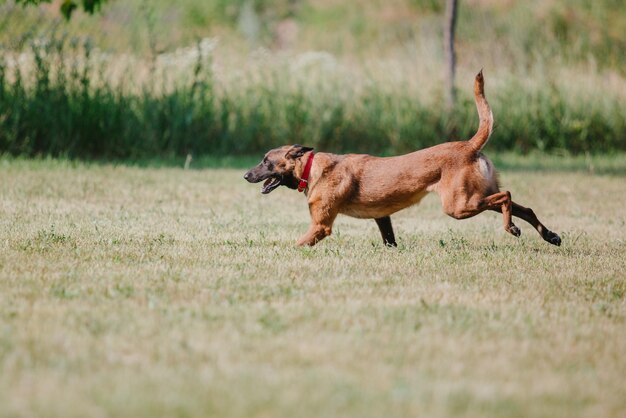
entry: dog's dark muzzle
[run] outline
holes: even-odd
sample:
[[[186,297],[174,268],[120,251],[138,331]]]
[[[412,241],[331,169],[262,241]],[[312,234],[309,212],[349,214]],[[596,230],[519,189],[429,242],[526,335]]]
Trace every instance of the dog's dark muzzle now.
[[[260,173],[262,174],[257,173],[255,169],[253,169],[244,174],[244,179],[251,183],[257,183],[265,180],[261,192],[264,194],[268,194],[279,186],[281,185],[282,177],[274,173],[268,172]]]
[[[259,167],[254,167],[244,174],[244,179],[251,183],[257,183],[268,178],[272,176],[273,173],[264,170],[260,170]]]
[[[244,174],[244,179],[251,183],[255,183],[258,182],[253,174],[249,171]]]

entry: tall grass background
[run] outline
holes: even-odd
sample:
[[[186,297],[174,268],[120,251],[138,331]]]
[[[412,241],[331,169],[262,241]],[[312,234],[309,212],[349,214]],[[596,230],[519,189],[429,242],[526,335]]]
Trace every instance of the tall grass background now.
[[[497,126],[489,149],[523,152],[538,150],[576,154],[626,151],[626,80],[617,48],[624,39],[607,29],[600,47],[572,34],[576,22],[550,17],[551,29],[538,38],[546,44],[540,47],[530,35],[539,29],[530,23],[504,28],[503,11],[486,1],[462,2],[459,47],[458,102],[452,112],[443,106],[442,58],[438,23],[441,12],[439,2],[419,2],[418,24],[392,33],[378,32],[369,26],[385,10],[367,9],[356,22],[347,9],[340,9],[350,30],[325,43],[327,51],[313,49],[320,40],[305,42],[318,32],[323,39],[324,27],[336,27],[334,15],[328,17],[305,1],[299,14],[303,43],[289,48],[274,48],[260,33],[258,43],[248,44],[222,27],[222,36],[199,38],[193,42],[181,35],[179,46],[159,46],[160,21],[153,8],[145,17],[146,40],[144,48],[113,48],[81,26],[81,17],[69,25],[45,17],[50,24],[32,27],[41,17],[13,5],[4,5],[4,12],[22,17],[21,26],[6,17],[0,24],[13,35],[4,34],[0,68],[0,152],[15,155],[118,159],[196,155],[254,154],[283,143],[301,143],[336,152],[401,153],[450,140],[470,138],[478,124],[471,93],[474,73],[484,66],[487,80],[487,95],[494,111]],[[516,7],[507,19],[521,19],[528,10],[515,1]],[[235,9],[224,6],[222,20],[227,29]],[[357,53],[346,53],[339,39],[351,44]],[[407,6],[407,2],[395,1],[396,11]],[[557,13],[563,2],[549,2]],[[104,18],[82,16],[82,23]],[[377,45],[366,47],[367,39],[374,39]],[[266,13],[272,7],[263,5],[259,13]],[[609,8],[611,0],[598,3]],[[275,8],[287,7],[277,1]]]

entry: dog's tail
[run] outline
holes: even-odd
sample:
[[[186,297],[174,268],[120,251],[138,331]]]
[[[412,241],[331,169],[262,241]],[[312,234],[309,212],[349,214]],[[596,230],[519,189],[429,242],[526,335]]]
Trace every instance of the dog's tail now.
[[[493,114],[484,94],[484,81],[482,69],[475,77],[474,89],[475,101],[479,117],[479,127],[477,132],[469,141],[471,148],[476,152],[481,150],[489,139],[493,129]]]

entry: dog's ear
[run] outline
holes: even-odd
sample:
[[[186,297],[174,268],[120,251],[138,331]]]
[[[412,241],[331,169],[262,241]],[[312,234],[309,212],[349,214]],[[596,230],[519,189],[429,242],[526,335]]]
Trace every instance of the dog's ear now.
[[[295,159],[296,159],[302,156],[306,153],[313,150],[315,148],[303,146],[298,144],[295,144],[288,149],[285,155],[286,158]]]

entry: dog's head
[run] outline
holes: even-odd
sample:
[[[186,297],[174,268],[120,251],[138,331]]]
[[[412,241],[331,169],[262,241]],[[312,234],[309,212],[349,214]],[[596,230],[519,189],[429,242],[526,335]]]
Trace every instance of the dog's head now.
[[[287,145],[279,148],[273,149],[266,153],[262,161],[256,166],[251,169],[244,175],[244,179],[251,183],[257,183],[265,180],[261,192],[264,194],[268,194],[279,186],[283,185],[295,190],[298,186],[299,180],[294,175],[294,170],[296,165],[296,161],[306,153],[313,150],[313,148],[297,145]]]

